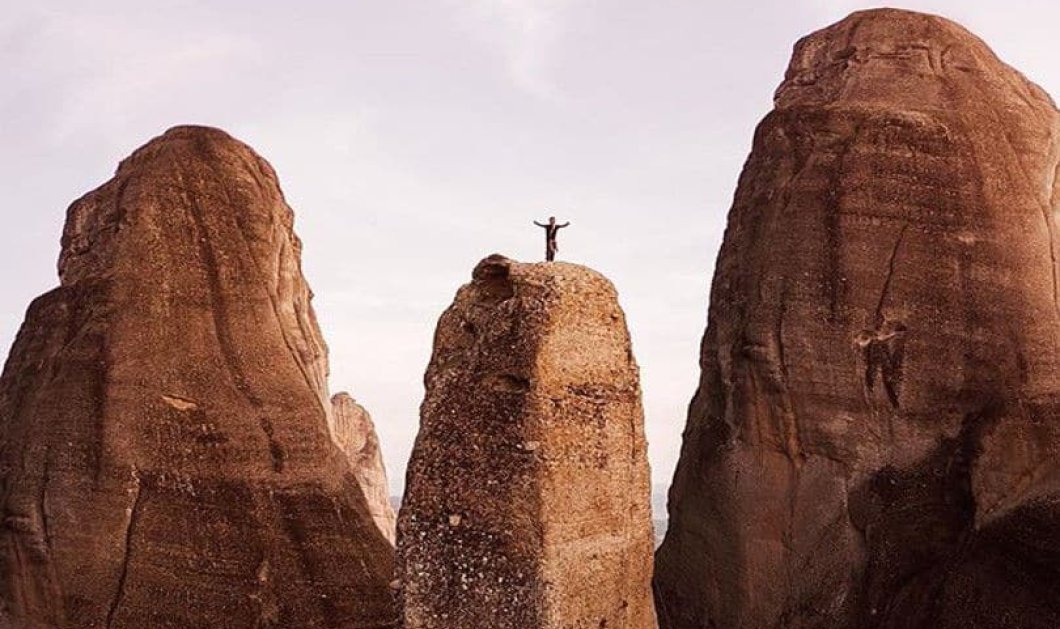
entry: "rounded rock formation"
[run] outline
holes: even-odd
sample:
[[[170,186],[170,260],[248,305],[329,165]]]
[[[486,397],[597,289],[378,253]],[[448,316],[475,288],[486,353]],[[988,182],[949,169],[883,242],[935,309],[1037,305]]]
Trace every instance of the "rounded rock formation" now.
[[[124,159],[112,180],[75,202],[69,209],[59,265],[61,286],[33,302],[0,379],[0,482],[3,488],[3,527],[0,531],[0,615],[14,627],[334,627],[359,628],[392,626],[397,616],[389,589],[393,563],[391,546],[375,527],[349,464],[328,433],[327,358],[300,266],[300,244],[272,168],[245,145],[216,129],[178,126]]]
[[[738,186],[715,272],[707,331],[702,344],[700,385],[691,405],[680,461],[670,493],[670,528],[656,559],[655,587],[661,626],[671,629],[847,628],[852,629],[1040,628],[1060,626],[1060,311],[1057,268],[1058,116],[1052,101],[963,28],[939,17],[894,10],[860,12],[799,42],[772,111],[760,125]]]

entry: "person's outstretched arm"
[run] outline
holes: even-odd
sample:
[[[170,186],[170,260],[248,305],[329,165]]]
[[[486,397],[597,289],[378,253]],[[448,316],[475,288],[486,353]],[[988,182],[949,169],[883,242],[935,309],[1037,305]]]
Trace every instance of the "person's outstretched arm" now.
[[[543,228],[548,226],[545,224],[540,223],[536,221],[533,221],[534,224]]]
[[[568,222],[558,225],[557,224],[557,228],[564,228],[570,225],[571,224],[568,220]]]

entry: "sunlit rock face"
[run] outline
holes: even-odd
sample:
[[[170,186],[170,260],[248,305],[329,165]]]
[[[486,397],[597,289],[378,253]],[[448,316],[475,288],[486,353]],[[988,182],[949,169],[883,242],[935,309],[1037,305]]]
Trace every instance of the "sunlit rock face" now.
[[[1060,627],[1060,306],[1057,299],[1057,112],[1048,95],[997,59],[984,43],[951,21],[892,9],[860,12],[799,42],[772,111],[760,125],[738,186],[715,272],[708,325],[702,344],[700,386],[691,404],[681,457],[669,498],[669,532],[656,557],[655,589],[661,625],[670,629]]]
[[[300,270],[300,244],[272,168],[246,146],[216,129],[178,126],[124,159],[113,179],[75,202],[69,209],[59,265],[61,285],[32,303],[0,380],[0,473],[4,511],[0,573],[1,623],[16,627],[385,627],[398,620],[388,585],[394,568],[391,546],[374,524],[348,460],[328,435],[327,353],[310,304],[310,292]]]
[[[346,454],[354,474],[364,494],[367,506],[374,522],[384,536],[393,544],[395,538],[396,516],[390,501],[389,487],[378,436],[369,413],[346,392],[341,392],[332,396],[332,434],[335,441]]]
[[[472,282],[462,288],[438,324],[421,413],[421,425],[407,473],[406,491],[398,521],[398,573],[402,581],[405,629],[539,629],[596,628],[648,629],[656,627],[650,588],[653,543],[649,483],[639,379],[624,318],[611,282],[588,268],[566,263],[522,264],[493,255],[477,265]]]

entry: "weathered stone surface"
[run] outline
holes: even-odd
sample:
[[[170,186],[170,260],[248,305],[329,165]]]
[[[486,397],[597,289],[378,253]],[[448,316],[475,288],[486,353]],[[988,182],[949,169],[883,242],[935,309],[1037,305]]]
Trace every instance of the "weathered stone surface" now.
[[[473,282],[460,289],[453,305],[441,316],[426,380],[427,392],[421,410],[421,425],[408,470],[406,492],[398,522],[398,566],[402,580],[406,629],[654,628],[655,623],[650,590],[652,539],[649,478],[638,375],[623,315],[611,282],[587,268],[565,263],[521,264],[494,255],[477,265]]]
[[[327,358],[300,269],[300,245],[272,168],[247,147],[215,129],[178,126],[123,160],[113,180],[75,202],[69,210],[59,265],[61,286],[33,302],[0,379],[0,480],[4,491],[0,591],[7,623],[16,627],[385,627],[398,619],[388,587],[393,564],[391,547],[372,522],[348,460],[328,436]]]
[[[332,437],[347,456],[354,474],[364,494],[369,511],[377,527],[392,544],[395,540],[396,516],[390,501],[389,487],[379,442],[372,419],[366,410],[346,392],[341,392],[331,397],[332,411]]]
[[[670,495],[670,529],[656,559],[655,583],[661,625],[672,629],[1060,627],[1060,328],[1056,256],[1058,117],[1052,101],[961,27],[938,17],[891,10],[860,12],[799,42],[773,110],[760,125],[736,194],[713,285],[708,327],[702,345],[700,387],[691,405],[681,458]]]

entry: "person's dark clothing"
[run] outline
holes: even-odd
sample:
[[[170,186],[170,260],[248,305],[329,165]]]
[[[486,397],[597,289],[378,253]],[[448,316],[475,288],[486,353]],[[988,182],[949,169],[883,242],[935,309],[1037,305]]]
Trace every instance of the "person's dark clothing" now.
[[[546,261],[554,261],[555,254],[558,250],[558,246],[556,238],[559,229],[569,226],[569,222],[562,224],[556,224],[554,221],[547,224],[542,224],[534,221],[535,225],[541,227],[545,230],[546,244]]]

